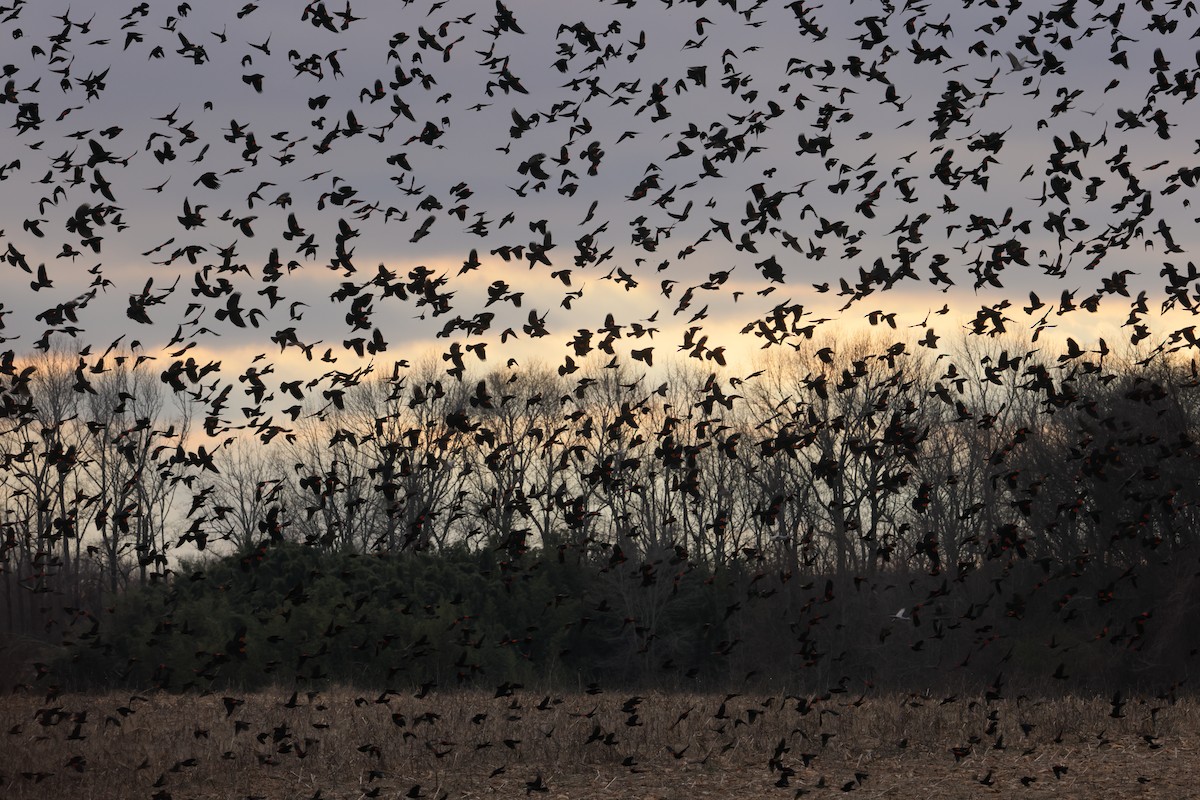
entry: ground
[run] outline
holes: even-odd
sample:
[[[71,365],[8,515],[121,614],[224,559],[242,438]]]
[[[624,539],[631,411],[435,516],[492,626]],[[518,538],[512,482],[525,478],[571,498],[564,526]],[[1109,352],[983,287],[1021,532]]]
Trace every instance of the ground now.
[[[234,798],[438,798],[527,797],[649,800],[818,796],[957,798],[975,797],[1146,798],[1190,796],[1200,784],[1200,706],[1189,698],[997,698],[889,694],[777,695],[629,694],[548,694],[502,688],[499,692],[382,694],[341,688],[318,693],[277,691],[183,696],[154,693],[51,696],[21,692],[0,700],[4,745],[0,750],[0,793],[7,798],[151,798],[158,800]]]

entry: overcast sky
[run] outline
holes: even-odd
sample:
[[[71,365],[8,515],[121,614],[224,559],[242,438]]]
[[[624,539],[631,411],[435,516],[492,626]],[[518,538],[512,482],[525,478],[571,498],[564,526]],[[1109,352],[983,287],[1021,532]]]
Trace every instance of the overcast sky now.
[[[745,354],[768,340],[737,332],[782,305],[804,307],[793,328],[818,320],[833,335],[895,311],[896,337],[958,336],[981,309],[1005,302],[1011,330],[1055,325],[1054,334],[1128,341],[1130,304],[1146,290],[1151,347],[1190,321],[1155,318],[1164,301],[1164,261],[1186,274],[1194,231],[1194,145],[1195,17],[1164,5],[1157,20],[1139,4],[964,4],[806,3],[510,2],[505,16],[494,2],[165,3],[37,2],[9,8],[0,27],[7,87],[0,150],[0,248],[10,254],[0,271],[4,348],[27,355],[50,328],[52,341],[99,352],[120,335],[139,341],[164,370],[182,347],[199,360],[222,358],[230,379],[258,352],[317,375],[331,367],[271,341],[290,336],[345,365],[358,362],[346,340],[384,338],[379,364],[486,342],[487,367],[502,367],[508,357],[562,364],[580,331],[622,325],[619,357],[653,344],[656,361],[693,351],[715,369],[714,348]],[[401,279],[424,266],[445,303],[440,309],[367,286],[381,266]],[[853,288],[880,258],[894,272],[900,247],[916,252],[911,274],[859,297],[837,296],[843,279]],[[228,280],[257,327],[218,314],[231,297],[196,295],[197,280]],[[1011,263],[981,286],[971,266],[1016,239],[1028,264]],[[1138,234],[1091,269],[1092,245],[1137,215]],[[1053,314],[1066,290],[1077,304],[1099,292],[1099,310]],[[374,296],[359,329],[349,320],[354,292]],[[1060,142],[1080,171],[1047,175]],[[759,227],[754,206],[778,193],[777,214]],[[332,266],[339,230],[353,258]],[[740,151],[718,146],[720,130],[743,138]],[[1128,298],[1104,281],[1127,269]],[[522,257],[550,237],[547,263]],[[1147,193],[1119,208],[1132,179]],[[264,269],[274,248],[283,267],[274,280]],[[653,337],[630,338],[632,323],[659,329]],[[1062,215],[1065,237],[1044,226],[1050,214]],[[62,305],[81,298],[87,306],[60,320]],[[1026,314],[1031,290],[1050,306]],[[184,228],[185,202],[204,222]],[[285,237],[290,213],[304,233]],[[1177,252],[1170,253],[1159,220],[1170,230]],[[548,335],[532,337],[531,312]],[[473,249],[479,266],[459,274]],[[1056,198],[1052,177],[1071,181]],[[917,240],[904,236],[924,213]],[[146,316],[129,317],[131,295]],[[931,283],[936,267],[954,283]],[[967,177],[983,166],[987,185]],[[505,262],[503,247],[525,249]]]

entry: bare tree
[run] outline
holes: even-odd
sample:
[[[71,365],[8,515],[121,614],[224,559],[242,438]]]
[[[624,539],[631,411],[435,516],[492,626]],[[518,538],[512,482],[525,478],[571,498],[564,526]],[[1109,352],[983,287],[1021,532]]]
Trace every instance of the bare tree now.
[[[444,387],[432,360],[413,372],[364,385],[354,399],[356,411],[363,416],[358,428],[364,433],[360,448],[370,464],[369,469],[378,526],[370,547],[391,550],[442,548],[448,544],[462,497],[458,484],[458,465],[456,455],[465,435],[448,424],[450,406],[462,392],[461,386]]]
[[[199,549],[205,549],[210,538],[229,542],[235,552],[245,552],[264,537],[262,528],[273,508],[279,509],[284,497],[282,446],[275,442],[263,446],[259,441],[240,438],[233,445],[221,449],[214,459],[218,473],[203,480],[198,491],[194,492],[186,518],[189,528],[181,535],[181,539],[193,541]]]
[[[186,401],[178,402],[176,412],[168,418],[160,385],[147,370],[130,368],[126,360],[95,376],[85,402],[88,458],[84,467],[92,486],[92,499],[97,508],[94,519],[101,538],[100,547],[106,561],[110,591],[116,591],[127,577],[124,561],[130,558],[140,584],[155,576],[161,577],[168,564],[168,523],[178,482],[171,480],[172,470],[182,465],[171,457],[185,440],[190,421]]]
[[[47,606],[52,595],[60,606],[78,600],[74,579],[82,527],[78,515],[79,502],[87,497],[81,469],[85,456],[77,422],[80,414],[79,395],[75,388],[72,358],[62,350],[50,349],[32,361],[20,394],[29,401],[20,415],[6,418],[7,426],[2,440],[4,469],[0,471],[0,485],[4,489],[5,579],[11,624],[19,629],[32,620],[31,605]]]

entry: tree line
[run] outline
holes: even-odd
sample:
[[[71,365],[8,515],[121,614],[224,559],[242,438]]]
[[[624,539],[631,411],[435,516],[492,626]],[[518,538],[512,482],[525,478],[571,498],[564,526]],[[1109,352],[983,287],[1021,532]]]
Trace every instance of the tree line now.
[[[1053,681],[1073,672],[1107,684],[1177,680],[1193,657],[1188,619],[1196,589],[1196,368],[1194,362],[1071,350],[1057,355],[1011,341],[961,340],[953,351],[885,345],[863,338],[820,342],[760,362],[749,376],[709,372],[682,362],[645,375],[618,368],[500,370],[453,382],[433,363],[383,376],[365,375],[275,414],[288,422],[250,434],[213,419],[193,419],[188,394],[166,392],[172,378],[126,357],[105,372],[81,375],[70,356],[53,352],[28,368],[9,368],[2,458],[4,627],[25,653],[48,653],[63,680],[173,685],[288,679],[439,682],[467,680],[594,681],[604,676],[632,684],[790,680],[797,676],[912,684],[950,666],[975,682],[1003,673]],[[207,388],[263,416],[293,387],[248,370],[237,382]],[[423,643],[421,659],[389,663],[380,642]]]

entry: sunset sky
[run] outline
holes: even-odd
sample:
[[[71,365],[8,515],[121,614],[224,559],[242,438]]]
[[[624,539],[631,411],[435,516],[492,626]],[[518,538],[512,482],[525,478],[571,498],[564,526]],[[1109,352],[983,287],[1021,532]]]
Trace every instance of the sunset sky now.
[[[4,346],[24,358],[47,330],[71,351],[91,344],[93,358],[119,336],[135,341],[165,369],[183,348],[196,360],[222,359],[229,379],[260,352],[293,373],[313,373],[361,362],[345,341],[378,334],[388,343],[379,365],[486,342],[486,368],[502,368],[508,359],[562,365],[581,329],[600,342],[608,317],[623,330],[616,355],[653,345],[655,364],[684,355],[688,328],[740,367],[765,341],[739,331],[792,305],[832,337],[866,325],[915,343],[930,325],[945,342],[969,332],[980,307],[998,307],[1010,326],[1060,346],[1065,337],[1128,342],[1130,305],[1145,290],[1149,349],[1190,323],[1187,311],[1162,318],[1165,261],[1186,277],[1193,229],[1194,108],[1186,91],[1146,92],[1159,81],[1186,86],[1198,71],[1189,10],[1172,8],[1158,21],[1140,4],[1128,4],[1115,37],[1110,18],[1119,4],[1037,5],[852,3],[508,3],[506,15],[496,3],[448,1],[295,4],[143,3],[119,19],[101,2],[18,4],[3,16],[9,123],[0,139],[0,246],[10,255],[0,274]],[[364,286],[382,267],[402,278],[422,266],[450,299],[442,313]],[[851,302],[838,291],[882,263],[895,271],[900,246],[916,253],[911,274]],[[219,315],[230,296],[196,296],[197,278],[230,281],[244,309],[265,312],[244,328]],[[1110,248],[1098,267],[1087,269],[1096,239],[1135,215],[1143,199],[1151,205],[1125,249]],[[1009,239],[1018,240],[1026,257],[980,285],[971,267]],[[346,282],[374,295],[362,329],[347,320],[354,297],[333,298]],[[986,170],[986,187],[959,173],[949,186],[938,177],[939,163]],[[550,264],[500,256],[501,249],[545,243]],[[757,227],[747,205],[778,193],[778,216]],[[95,250],[74,224],[107,205]],[[735,159],[718,159],[713,136],[745,134]],[[1062,143],[1080,173],[1046,174]],[[1148,195],[1116,210],[1128,187],[1118,162]],[[1064,290],[1075,305],[1102,291],[1099,309],[1060,312]],[[282,332],[313,348],[314,361],[271,340]],[[97,289],[73,322],[52,311]],[[330,265],[342,231],[354,270]],[[131,299],[162,299],[143,307],[150,324],[127,315]],[[1105,290],[1105,280],[1124,270],[1128,296]],[[939,133],[937,120],[958,98],[963,110]],[[591,234],[592,263],[574,263],[584,236]],[[264,280],[273,248],[283,269],[277,281]],[[1044,226],[1049,214],[1062,214],[1066,239]],[[485,329],[446,325],[490,313]],[[803,143],[828,135],[830,150],[805,152]],[[181,226],[186,201],[204,225]],[[1031,290],[1048,306],[1026,314]],[[1170,230],[1178,252],[1168,253],[1160,222]],[[923,213],[919,239],[901,240]],[[32,287],[42,263],[51,286]],[[32,103],[41,124],[23,130]],[[657,331],[631,339],[633,322]],[[931,262],[953,282],[935,284]],[[459,274],[473,249],[479,266]],[[1053,177],[1072,182],[1057,198]],[[531,313],[547,335],[530,335]],[[287,235],[290,213],[304,233]],[[946,55],[913,63],[942,46]]]

